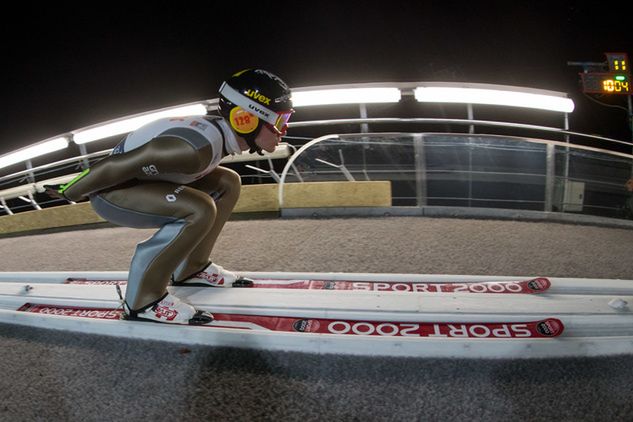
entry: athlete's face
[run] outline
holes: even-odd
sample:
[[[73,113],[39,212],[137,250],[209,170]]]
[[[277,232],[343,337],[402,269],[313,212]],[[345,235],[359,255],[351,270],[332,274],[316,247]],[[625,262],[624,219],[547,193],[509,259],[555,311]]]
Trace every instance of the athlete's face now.
[[[261,148],[266,151],[270,153],[274,152],[277,145],[279,144],[281,136],[269,128],[268,125],[264,125],[255,140],[255,143]]]

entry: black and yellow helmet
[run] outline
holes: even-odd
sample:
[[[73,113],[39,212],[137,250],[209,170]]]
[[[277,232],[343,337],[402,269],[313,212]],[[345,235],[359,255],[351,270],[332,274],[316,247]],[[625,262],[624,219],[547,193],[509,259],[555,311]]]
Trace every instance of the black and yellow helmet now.
[[[261,152],[260,148],[255,145],[254,140],[261,129],[265,125],[280,135],[285,134],[288,120],[294,111],[292,107],[291,92],[287,84],[277,76],[267,71],[260,69],[247,69],[234,74],[223,83],[219,90],[220,98],[219,102],[220,112],[228,121],[235,132],[244,138],[253,152]]]

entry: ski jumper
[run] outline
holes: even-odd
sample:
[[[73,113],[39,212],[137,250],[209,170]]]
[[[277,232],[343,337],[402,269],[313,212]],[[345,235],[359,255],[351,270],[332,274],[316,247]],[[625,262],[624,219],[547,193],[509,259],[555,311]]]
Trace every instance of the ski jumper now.
[[[191,117],[161,119],[148,124],[127,135],[108,157],[98,162],[64,191],[67,198],[75,201],[88,197],[94,210],[103,218],[117,225],[136,228],[160,228],[152,237],[138,244],[131,263],[125,299],[128,307],[136,312],[164,296],[171,278],[177,282],[187,279],[208,265],[209,257],[218,236],[238,200],[240,191],[240,178],[238,173],[218,165],[224,156],[241,152],[234,134],[223,118],[212,116],[195,116]]]

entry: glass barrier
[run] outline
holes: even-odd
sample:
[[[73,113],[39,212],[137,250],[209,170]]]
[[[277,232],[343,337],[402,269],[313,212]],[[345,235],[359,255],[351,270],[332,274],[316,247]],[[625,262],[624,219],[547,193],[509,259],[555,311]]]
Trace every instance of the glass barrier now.
[[[632,177],[632,160],[623,155],[618,155],[561,146],[556,146],[556,169],[555,211],[574,212],[608,217],[623,218],[628,215],[625,206],[631,195],[626,189],[625,185],[628,179]]]
[[[570,212],[621,218],[625,216],[623,208],[629,196],[624,186],[631,174],[631,157],[621,154],[594,151],[561,143],[533,139],[493,135],[383,133],[379,134],[354,134],[323,137],[306,144],[289,161],[282,176],[282,182],[388,180],[392,183],[393,206],[449,206],[518,209],[524,210]]]
[[[427,176],[427,205],[456,206],[495,208],[512,208],[534,210],[543,210],[545,202],[546,170],[546,145],[508,138],[492,136],[458,136],[439,134],[422,136]]]

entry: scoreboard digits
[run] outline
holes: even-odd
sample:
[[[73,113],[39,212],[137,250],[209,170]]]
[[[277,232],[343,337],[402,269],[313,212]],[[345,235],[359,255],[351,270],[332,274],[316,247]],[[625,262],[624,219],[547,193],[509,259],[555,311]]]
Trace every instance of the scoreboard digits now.
[[[608,94],[633,95],[633,87],[631,84],[631,77],[629,69],[628,56],[626,53],[606,53],[609,72],[588,72],[580,74],[583,88],[583,92],[595,94]]]

